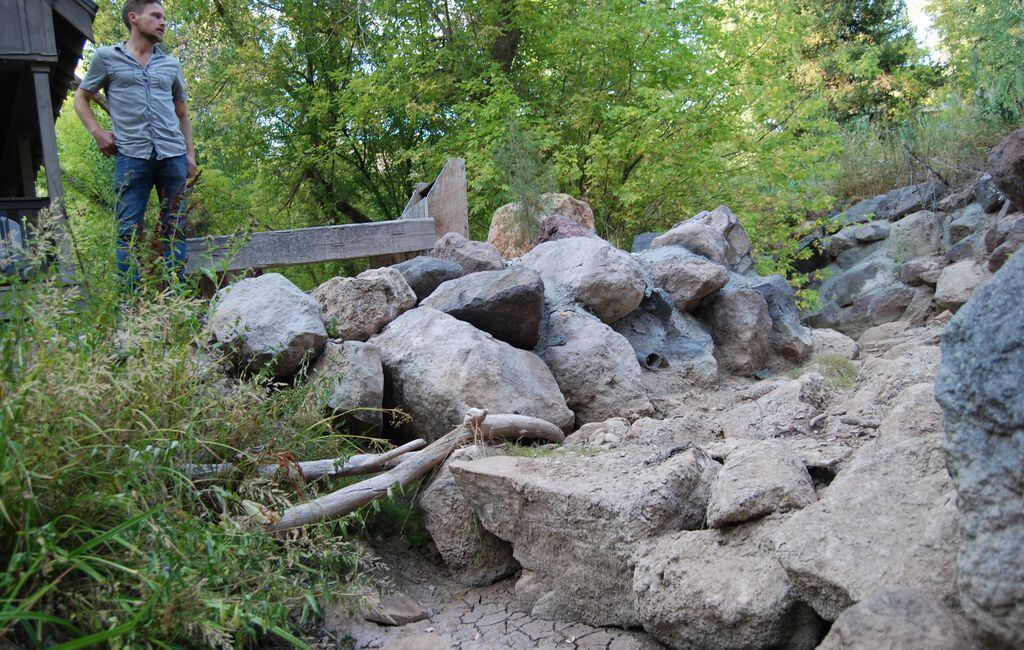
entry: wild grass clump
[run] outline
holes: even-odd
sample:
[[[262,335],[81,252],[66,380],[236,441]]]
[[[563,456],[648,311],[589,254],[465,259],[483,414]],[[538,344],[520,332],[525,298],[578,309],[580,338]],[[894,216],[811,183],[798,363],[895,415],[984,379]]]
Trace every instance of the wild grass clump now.
[[[859,367],[844,356],[833,354],[825,354],[813,357],[807,363],[790,371],[789,378],[795,379],[808,372],[818,372],[824,377],[826,386],[833,389],[847,389],[853,386],[859,375]]]
[[[209,348],[201,320],[207,308],[173,279],[163,292],[150,285],[125,303],[112,278],[80,277],[81,285],[65,287],[50,274],[37,272],[35,278],[16,285],[2,309],[8,318],[0,323],[0,637],[4,647],[247,647],[278,644],[299,645],[316,635],[325,606],[352,593],[362,559],[346,530],[360,515],[279,537],[268,535],[251,517],[252,503],[273,511],[312,497],[318,488],[296,480],[258,478],[254,465],[289,458],[327,458],[352,452],[353,440],[333,432],[329,422],[299,410],[305,388],[274,385],[265,377],[231,380],[219,372],[216,350]],[[186,463],[227,462],[241,466],[236,475],[213,482],[192,482],[182,469]]]

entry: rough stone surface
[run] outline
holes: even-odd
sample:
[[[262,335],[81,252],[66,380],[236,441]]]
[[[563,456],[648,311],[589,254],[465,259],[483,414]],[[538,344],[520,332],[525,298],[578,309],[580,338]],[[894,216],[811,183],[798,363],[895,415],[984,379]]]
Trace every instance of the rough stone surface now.
[[[796,303],[796,293],[784,276],[780,275],[763,276],[735,276],[738,285],[751,289],[759,293],[767,303],[769,316],[772,324],[768,339],[772,349],[790,361],[796,363],[806,360],[812,352],[812,341],[810,329],[802,325]]]
[[[509,543],[498,538],[483,528],[472,509],[459,492],[449,467],[452,462],[473,460],[503,453],[499,449],[471,446],[456,450],[436,473],[433,479],[421,492],[418,503],[423,514],[425,526],[455,580],[468,586],[486,586],[519,570],[519,565],[512,556],[512,549]]]
[[[812,356],[835,355],[851,360],[857,359],[859,355],[859,346],[853,339],[838,331],[826,328],[811,329],[812,343]]]
[[[749,521],[776,512],[784,512],[801,508],[815,501],[816,497],[811,478],[801,460],[783,443],[771,440],[764,440],[744,447],[729,455],[713,486],[707,512],[707,524],[712,528]]]
[[[506,270],[480,272],[446,282],[440,286],[421,304],[449,314],[516,347],[527,349],[533,348],[537,344],[544,301],[544,285],[539,275],[525,268],[511,268]]]
[[[985,210],[983,206],[978,203],[971,203],[960,211],[952,215],[949,224],[945,227],[950,244],[954,244],[979,230],[985,222]]]
[[[752,244],[746,231],[735,214],[727,207],[723,205],[713,210],[699,213],[685,222],[710,226],[723,236],[727,244],[725,262],[731,270],[742,274],[747,272],[753,268]]]
[[[926,285],[933,287],[937,284],[941,271],[949,264],[944,256],[937,255],[928,257],[918,258],[907,262],[900,267],[900,280],[904,283],[911,286]]]
[[[955,550],[959,534],[955,498],[942,449],[941,411],[930,397],[931,386],[926,384],[910,387],[879,429],[878,439],[862,447],[846,464],[819,500],[788,517],[776,532],[777,555],[803,599],[827,620],[835,620],[843,610],[881,589],[912,587],[949,602],[954,598],[956,577]]]
[[[537,233],[530,245],[531,249],[542,243],[575,237],[599,237],[592,228],[580,224],[570,218],[559,214],[545,218],[541,223]]]
[[[989,213],[997,211],[1005,202],[1006,198],[995,185],[991,174],[984,174],[974,186],[974,200],[981,206],[984,211]]]
[[[270,364],[272,374],[281,377],[293,375],[304,362],[314,360],[326,344],[327,335],[318,304],[283,276],[275,272],[252,278],[243,279],[218,291],[214,299],[214,307],[208,324],[217,342],[227,350],[234,366],[240,371],[255,372]]]
[[[877,592],[844,611],[833,624],[828,634],[819,646],[818,650],[875,650],[881,648],[892,650],[915,650],[921,648],[932,650],[980,650],[980,645],[970,624],[960,612],[954,610],[938,599],[927,594],[908,589]]]
[[[643,627],[672,648],[730,648],[813,647],[813,642],[809,645],[790,643],[806,627],[817,628],[817,620],[798,599],[796,592],[777,560],[761,550],[756,540],[748,540],[749,534],[702,530],[674,533],[642,545],[637,549],[634,579],[638,614]],[[818,631],[814,628],[809,636],[816,641]]]
[[[727,291],[721,290],[708,299],[714,301],[699,312],[699,318],[711,331],[715,345],[715,355],[721,367],[739,375],[749,375],[767,365],[771,351],[770,338],[772,324],[767,303],[760,293],[752,289],[741,288]]]
[[[704,257],[691,253],[686,249],[679,246],[670,246],[652,249],[636,256],[642,265],[648,270],[655,285],[664,290],[670,295],[677,309],[688,312],[696,308],[705,297],[723,287],[729,280],[730,276],[728,270],[720,264],[712,262]],[[700,228],[710,229],[707,225]]]
[[[953,317],[942,336],[943,358],[934,394],[944,409],[947,438],[947,461],[956,485],[964,535],[958,558],[960,602],[969,618],[974,619],[986,633],[1012,647],[1024,646],[1024,565],[1019,558],[1024,544],[1024,402],[1020,396],[1024,351],[1024,294],[1024,256],[1016,255]]]
[[[639,253],[649,249],[654,239],[659,236],[660,233],[654,232],[645,232],[634,236],[630,249],[630,252],[635,253]]]
[[[549,242],[539,245],[521,258],[522,265],[539,273],[546,282],[552,281],[566,289],[574,300],[591,310],[604,322],[611,323],[637,308],[644,296],[645,284],[643,268],[631,255],[598,238],[577,238]]]
[[[389,626],[402,626],[422,620],[429,616],[429,612],[421,606],[413,599],[403,593],[393,593],[384,596],[371,598],[362,612],[362,616],[365,620]]]
[[[898,262],[904,262],[919,257],[935,254],[940,250],[942,229],[938,216],[933,212],[923,210],[909,215],[892,224],[888,242],[888,253],[890,257]]]
[[[407,312],[394,321],[373,341],[379,347],[385,371],[386,395],[391,405],[401,406],[412,418],[413,431],[431,441],[447,433],[462,421],[469,407],[485,408],[494,413],[516,413],[541,418],[565,429],[573,423],[574,417],[568,408],[548,367],[534,354],[513,347],[451,316],[427,307],[420,307]]]
[[[366,270],[354,278],[344,277],[335,277],[322,284],[311,294],[321,306],[328,333],[334,338],[363,341],[377,333],[401,314],[415,305],[416,296],[400,272],[390,267]]]
[[[449,232],[437,240],[431,252],[431,256],[440,259],[452,261],[460,264],[466,273],[472,273],[480,271],[500,270],[504,267],[499,250],[489,243],[473,241],[453,232]]]
[[[894,221],[914,212],[935,209],[940,201],[948,192],[948,188],[936,181],[932,181],[896,189],[884,194],[861,201],[837,216],[850,223],[862,223],[872,219]]]
[[[548,314],[543,325],[543,335],[536,351],[551,370],[568,405],[575,412],[577,424],[602,421],[617,416],[633,419],[653,413],[653,407],[646,394],[641,377],[641,370],[635,351],[626,339],[596,318],[580,311],[559,310]]]
[[[319,409],[334,413],[353,411],[348,415],[359,422],[374,429],[380,429],[383,423],[381,410],[383,403],[384,379],[380,351],[375,345],[356,341],[328,342],[320,356],[310,370],[311,390],[309,394]]]
[[[1024,127],[1008,135],[990,151],[988,161],[993,183],[1011,202],[1019,210],[1024,209]]]
[[[971,298],[976,288],[989,280],[991,275],[986,266],[970,260],[965,260],[954,264],[943,269],[937,283],[935,293],[935,303],[938,310],[946,310],[955,311]]]
[[[727,255],[728,244],[721,232],[709,225],[687,221],[676,226],[667,232],[655,238],[651,243],[651,249],[655,249],[668,246],[682,247],[717,264],[725,263]]]
[[[458,263],[425,255],[421,255],[409,260],[396,264],[391,267],[399,272],[416,295],[418,301],[421,301],[431,294],[441,283],[461,277],[466,273]]]
[[[515,557],[525,569],[523,579],[535,583],[528,589],[523,585],[523,600],[532,602],[531,612],[536,616],[550,615],[602,625],[636,626],[640,622],[635,611],[633,591],[634,551],[638,542],[669,532],[701,528],[710,488],[719,465],[700,450],[692,449],[664,457],[652,457],[641,451],[600,453],[592,456],[558,455],[546,458],[498,457],[451,465],[456,483],[487,529],[512,543]]]
[[[810,421],[825,409],[831,396],[825,385],[823,376],[816,372],[808,372],[796,380],[784,381],[758,398],[740,402],[725,411],[717,418],[726,437],[751,438],[763,439],[797,434],[810,435]]]
[[[565,194],[555,193],[545,193],[540,196],[541,212],[524,221],[519,215],[519,203],[510,203],[499,207],[492,217],[487,240],[491,244],[504,256],[508,258],[516,257],[531,249],[537,243],[531,244],[533,237],[532,233],[543,234],[545,230],[544,222],[548,218],[556,216],[562,217],[590,233],[594,233],[595,225],[593,211],[587,203]],[[569,236],[588,236],[583,234]]]

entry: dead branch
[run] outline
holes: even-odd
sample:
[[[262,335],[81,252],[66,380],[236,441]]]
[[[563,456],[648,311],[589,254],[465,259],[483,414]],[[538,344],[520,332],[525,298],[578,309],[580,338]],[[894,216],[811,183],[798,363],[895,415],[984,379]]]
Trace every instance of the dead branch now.
[[[392,470],[323,496],[312,501],[289,508],[283,512],[279,520],[269,526],[270,531],[280,531],[346,515],[379,498],[386,496],[394,485],[407,486],[443,462],[453,450],[460,446],[473,441],[487,442],[499,439],[537,438],[560,444],[564,439],[564,433],[551,423],[528,416],[505,414],[489,416],[485,410],[470,409],[462,425],[429,445]]]
[[[406,459],[406,453],[425,448],[426,442],[422,439],[417,439],[381,454],[357,454],[345,459],[329,459],[299,462],[289,462],[262,465],[257,468],[259,476],[274,477],[279,471],[294,472],[310,481],[326,478],[335,478],[373,473],[395,467],[397,459]],[[183,470],[191,479],[201,479],[210,478],[234,472],[237,468],[234,464],[222,463],[223,464],[185,465]]]

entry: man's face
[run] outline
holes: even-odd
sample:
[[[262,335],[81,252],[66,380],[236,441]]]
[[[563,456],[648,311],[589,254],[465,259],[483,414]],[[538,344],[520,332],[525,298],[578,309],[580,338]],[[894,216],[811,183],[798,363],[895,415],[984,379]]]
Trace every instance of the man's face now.
[[[166,17],[162,5],[155,2],[146,5],[138,12],[129,12],[128,17],[133,26],[139,33],[143,37],[155,43],[162,42],[166,26]]]

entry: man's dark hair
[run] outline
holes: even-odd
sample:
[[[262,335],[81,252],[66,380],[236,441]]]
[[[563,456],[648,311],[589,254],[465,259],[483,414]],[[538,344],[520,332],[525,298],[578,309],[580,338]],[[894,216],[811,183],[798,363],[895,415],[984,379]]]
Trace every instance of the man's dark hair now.
[[[127,0],[122,8],[121,13],[122,20],[130,34],[131,31],[131,25],[128,18],[129,12],[140,13],[144,7],[150,4],[163,4],[158,0]]]

